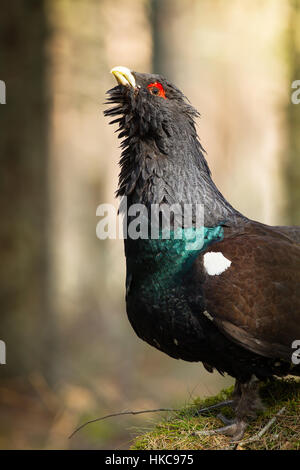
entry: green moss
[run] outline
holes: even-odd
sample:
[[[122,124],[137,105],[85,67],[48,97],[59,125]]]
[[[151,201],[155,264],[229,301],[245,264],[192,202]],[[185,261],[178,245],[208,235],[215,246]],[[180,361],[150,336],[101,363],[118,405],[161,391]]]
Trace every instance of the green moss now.
[[[260,392],[264,404],[266,408],[255,420],[251,422],[245,433],[243,442],[255,436],[284,406],[284,411],[280,416],[276,416],[276,420],[265,434],[259,439],[253,442],[246,443],[232,444],[228,437],[221,435],[203,436],[195,435],[195,431],[210,430],[221,426],[217,414],[221,412],[228,417],[232,417],[232,411],[230,407],[219,408],[211,411],[205,415],[197,415],[197,410],[213,405],[230,398],[232,392],[232,388],[223,391],[216,396],[207,398],[203,400],[197,399],[190,405],[168,416],[150,431],[136,437],[130,449],[143,450],[202,450],[231,448],[244,449],[265,449],[269,450],[282,449],[286,450],[295,449],[300,450],[300,381],[292,379],[281,380],[276,379],[262,386]]]

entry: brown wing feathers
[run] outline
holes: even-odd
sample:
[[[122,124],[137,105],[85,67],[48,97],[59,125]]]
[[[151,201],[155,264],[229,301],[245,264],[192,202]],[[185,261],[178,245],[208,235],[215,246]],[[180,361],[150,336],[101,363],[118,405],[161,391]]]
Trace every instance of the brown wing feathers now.
[[[203,286],[206,303],[206,309],[213,318],[218,327],[229,337],[253,352],[269,357],[277,357],[285,359],[290,359],[292,352],[291,346],[293,341],[300,338],[300,326],[299,322],[300,300],[299,294],[300,280],[300,247],[286,234],[277,229],[260,224],[251,222],[244,227],[240,234],[234,229],[225,230],[225,239],[221,242],[209,247],[203,255],[198,259],[197,263],[201,263],[205,278]],[[219,275],[209,275],[206,271],[204,264],[204,254],[210,252],[222,253],[225,258],[231,262],[230,266]]]

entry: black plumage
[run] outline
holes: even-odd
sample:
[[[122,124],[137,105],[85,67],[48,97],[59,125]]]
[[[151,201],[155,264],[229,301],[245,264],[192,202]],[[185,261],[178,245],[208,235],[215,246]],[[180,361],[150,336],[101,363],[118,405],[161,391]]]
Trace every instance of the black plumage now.
[[[236,378],[235,400],[236,420],[225,429],[237,439],[243,435],[247,418],[253,416],[260,405],[257,395],[257,381],[289,374],[300,375],[300,365],[292,362],[293,342],[300,339],[300,227],[272,227],[250,220],[232,207],[215,186],[195,129],[195,118],[199,115],[179,89],[159,75],[142,74],[120,67],[112,70],[119,84],[108,92],[108,103],[115,105],[104,113],[108,116],[119,116],[111,122],[119,124],[119,137],[123,138],[120,164],[121,168],[117,196],[127,196],[127,206],[137,203],[144,204],[150,213],[152,205],[165,206],[190,204],[193,212],[191,228],[195,229],[196,204],[204,206],[205,243],[201,249],[189,250],[185,242],[129,238],[125,240],[127,274],[126,287],[126,301],[128,318],[139,337],[172,357],[189,361],[201,361],[210,372],[215,368]],[[128,217],[128,225],[132,219]]]

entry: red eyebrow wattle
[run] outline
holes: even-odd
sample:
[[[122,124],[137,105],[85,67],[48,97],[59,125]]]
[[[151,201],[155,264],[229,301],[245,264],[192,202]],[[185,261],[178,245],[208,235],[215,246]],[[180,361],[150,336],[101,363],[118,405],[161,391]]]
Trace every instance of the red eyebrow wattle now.
[[[166,99],[166,97],[164,89],[162,85],[160,85],[162,84],[158,82],[155,82],[151,83],[146,87],[151,88],[157,88],[159,91],[158,96],[162,97],[162,98]]]

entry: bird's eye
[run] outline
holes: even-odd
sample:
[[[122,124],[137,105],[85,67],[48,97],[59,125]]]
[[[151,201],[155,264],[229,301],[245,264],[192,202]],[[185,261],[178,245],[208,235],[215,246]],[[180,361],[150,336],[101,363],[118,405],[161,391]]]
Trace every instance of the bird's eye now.
[[[149,90],[151,94],[162,97],[162,98],[166,99],[166,97],[165,92],[163,87],[160,82],[156,82],[154,83],[150,83],[147,87]]]

